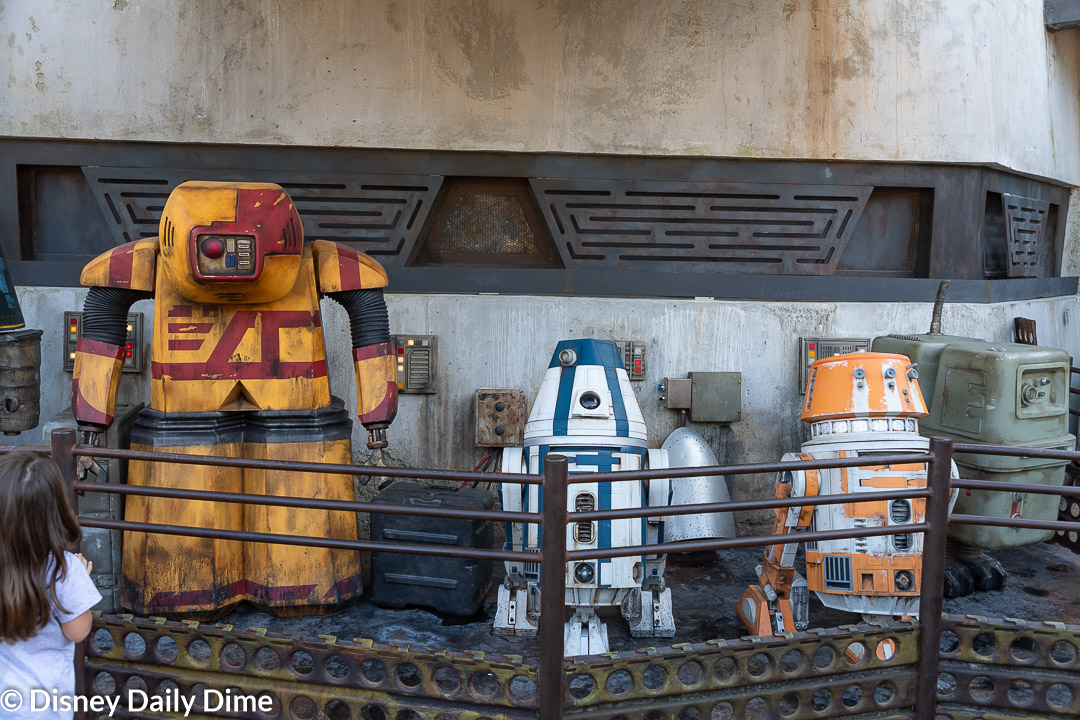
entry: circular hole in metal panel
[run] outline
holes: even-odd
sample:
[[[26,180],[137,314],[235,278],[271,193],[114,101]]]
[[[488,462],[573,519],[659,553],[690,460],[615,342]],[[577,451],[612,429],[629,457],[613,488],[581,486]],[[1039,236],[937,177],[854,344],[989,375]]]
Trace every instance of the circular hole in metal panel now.
[[[362,720],[386,720],[387,716],[385,711],[382,707],[375,705],[368,705],[362,708],[360,716]]]
[[[760,697],[755,697],[748,702],[745,708],[743,717],[747,720],[764,720],[768,715],[768,706],[765,700]]]
[[[667,681],[667,672],[665,668],[659,665],[653,664],[643,674],[643,683],[646,688],[652,690],[656,690],[664,686]]]
[[[790,649],[781,658],[779,665],[781,671],[786,674],[795,674],[801,670],[805,659],[803,653],[795,649]]]
[[[733,706],[727,702],[721,702],[716,705],[713,708],[710,715],[710,720],[733,720],[735,716]]]
[[[895,656],[898,648],[898,643],[896,639],[891,637],[887,637],[879,641],[875,649],[875,657],[882,662],[888,662]]]
[[[335,680],[343,680],[348,676],[351,670],[349,663],[341,656],[335,654],[328,658],[326,664],[326,670],[328,675]]]
[[[143,678],[136,675],[134,675],[129,677],[126,683],[126,686],[129,691],[139,691],[146,693],[148,688],[147,684]]]
[[[143,656],[146,650],[146,644],[145,639],[138,633],[132,632],[125,635],[124,640],[125,650],[129,657],[137,658]]]
[[[699,710],[693,706],[688,706],[681,710],[676,717],[676,720],[699,720],[700,716]]]
[[[423,716],[419,713],[410,709],[406,709],[398,712],[395,720],[423,720]]]
[[[760,679],[771,673],[773,660],[768,654],[760,652],[753,655],[747,662],[747,672],[756,679]]]
[[[736,676],[738,668],[736,662],[731,657],[724,657],[715,662],[714,669],[714,675],[717,680],[722,683],[727,683],[732,681]]]
[[[207,663],[211,660],[212,652],[210,646],[206,641],[200,638],[195,638],[188,646],[188,654],[191,660],[198,663]]]
[[[291,664],[294,671],[301,675],[306,675],[311,673],[314,667],[314,660],[310,653],[303,650],[298,650],[292,654]]]
[[[480,697],[487,698],[495,696],[499,689],[499,683],[495,675],[491,671],[483,670],[473,674],[469,683],[471,689],[473,693]]]
[[[972,648],[975,653],[984,657],[992,657],[996,649],[996,642],[993,636],[987,633],[981,633],[972,640]]]
[[[973,677],[969,683],[968,690],[973,699],[980,702],[985,702],[990,700],[994,693],[995,687],[992,679],[987,676],[980,676]]]
[[[1015,661],[1024,663],[1034,661],[1037,653],[1036,645],[1031,637],[1022,636],[1015,639],[1010,646],[1010,654]]]
[[[881,707],[886,707],[894,700],[897,694],[895,685],[890,681],[882,681],[875,687],[874,694],[874,702]]]
[[[860,641],[855,641],[848,644],[844,652],[845,659],[850,666],[859,666],[865,661],[868,652],[865,644]]]
[[[782,696],[779,702],[778,708],[781,715],[787,717],[794,715],[798,711],[799,703],[798,697],[794,692],[789,692]]]
[[[677,673],[680,681],[683,685],[690,686],[694,686],[700,683],[704,676],[704,671],[702,666],[699,662],[691,660],[680,666]]]
[[[812,695],[810,704],[812,709],[816,712],[821,712],[825,710],[831,705],[832,699],[831,692],[824,688],[819,689]]]
[[[277,695],[268,691],[264,691],[258,695],[260,701],[259,708],[264,707],[268,704],[261,698],[269,698],[269,710],[265,711],[259,710],[259,715],[264,718],[276,718],[280,717],[281,711],[281,702]]]
[[[666,720],[665,715],[661,712],[657,710],[653,710],[644,715],[645,720]]]
[[[836,660],[836,652],[830,645],[821,645],[815,652],[812,658],[812,663],[815,669],[820,671],[824,671],[830,668]]]
[[[859,705],[863,699],[863,692],[860,686],[854,684],[849,686],[842,692],[842,702],[846,708],[853,708]]]
[[[461,680],[457,672],[449,667],[443,666],[436,669],[433,678],[435,684],[438,690],[446,694],[456,693],[461,688]]]
[[[240,645],[236,643],[227,643],[222,651],[222,659],[224,664],[230,668],[239,669],[245,666],[247,659],[246,653]]]
[[[517,701],[523,703],[533,700],[537,694],[537,684],[532,678],[521,675],[515,675],[511,680],[509,687],[509,691],[512,698]]]
[[[411,663],[404,663],[399,665],[396,671],[396,676],[399,683],[404,687],[410,689],[415,688],[421,684],[423,677],[419,668],[415,665]]]
[[[1072,690],[1066,685],[1062,683],[1053,683],[1047,690],[1046,696],[1047,702],[1051,707],[1061,710],[1065,710],[1071,707],[1074,701],[1074,696]]]
[[[380,685],[384,683],[387,677],[387,671],[383,661],[376,659],[366,659],[361,666],[361,674],[363,679],[370,685]]]
[[[157,692],[160,695],[175,693],[179,691],[179,686],[173,679],[165,678],[158,683]]]
[[[955,653],[959,649],[960,643],[959,638],[955,633],[950,630],[945,630],[941,632],[939,644],[939,652],[949,654]]]
[[[103,654],[110,652],[114,646],[114,640],[112,634],[107,630],[103,628],[99,628],[94,634],[92,640],[92,645],[97,652]]]
[[[194,707],[201,710],[203,706],[206,693],[209,688],[205,684],[197,683],[191,687],[191,697],[194,702]]]
[[[256,669],[267,672],[276,671],[280,666],[280,657],[275,650],[269,647],[262,647],[257,650],[254,657],[254,665]]]
[[[1010,684],[1006,693],[1009,701],[1016,705],[1027,705],[1033,700],[1033,690],[1031,684],[1023,680],[1013,680]]]
[[[340,700],[332,700],[324,706],[324,713],[326,720],[351,720],[352,716],[352,712],[347,703]]]
[[[614,671],[608,675],[606,682],[606,688],[609,693],[614,696],[620,696],[629,692],[633,685],[632,676],[628,671],[619,669]]]
[[[1051,645],[1050,658],[1053,663],[1066,666],[1074,664],[1076,662],[1078,655],[1076,646],[1065,640],[1060,640]]]
[[[568,685],[569,694],[576,699],[584,699],[594,692],[596,685],[594,678],[590,675],[583,673],[578,673],[573,676]]]
[[[170,663],[177,659],[179,650],[175,639],[167,635],[162,635],[157,639],[156,647],[158,656],[163,662]]]
[[[938,674],[937,687],[937,694],[941,697],[948,698],[954,696],[957,686],[957,682],[954,676],[949,673],[942,672]]]

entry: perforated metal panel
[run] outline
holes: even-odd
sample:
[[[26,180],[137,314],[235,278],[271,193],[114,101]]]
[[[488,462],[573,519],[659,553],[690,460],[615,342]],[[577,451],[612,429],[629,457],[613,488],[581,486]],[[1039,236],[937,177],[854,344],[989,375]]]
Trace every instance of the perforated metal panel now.
[[[516,197],[476,194],[465,194],[458,197],[435,247],[438,251],[449,252],[503,253],[538,253],[539,249],[533,232],[527,221],[520,203]]]
[[[1037,277],[1039,269],[1039,257],[1049,206],[1048,202],[1010,194],[1002,194],[1003,212],[1008,252],[1007,271],[1009,277]]]

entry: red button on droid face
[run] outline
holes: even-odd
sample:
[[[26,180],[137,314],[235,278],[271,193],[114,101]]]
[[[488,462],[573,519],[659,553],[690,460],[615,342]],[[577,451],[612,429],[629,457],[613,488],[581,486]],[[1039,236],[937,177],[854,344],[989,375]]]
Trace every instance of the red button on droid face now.
[[[224,244],[220,238],[215,237],[211,237],[204,240],[201,244],[200,248],[203,255],[210,259],[217,259],[223,256],[225,249]]]

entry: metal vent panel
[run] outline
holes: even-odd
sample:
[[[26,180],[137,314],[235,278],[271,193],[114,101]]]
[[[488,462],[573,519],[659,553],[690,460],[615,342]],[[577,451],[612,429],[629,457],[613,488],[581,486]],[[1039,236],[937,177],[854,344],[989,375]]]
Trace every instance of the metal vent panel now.
[[[829,589],[848,590],[853,590],[852,575],[852,562],[850,556],[823,555],[823,564],[825,587]]]
[[[517,197],[474,193],[459,195],[433,250],[441,252],[487,253],[504,254],[539,253],[540,249],[520,203]]]
[[[530,181],[568,268],[739,272],[832,275],[871,194],[872,186],[758,184],[542,179]]]
[[[302,220],[305,239],[323,239],[344,243],[375,257],[386,266],[400,265],[409,254],[442,183],[442,177],[423,175],[386,175],[354,173],[307,173],[180,169],[174,168],[128,168],[85,166],[82,170],[113,232],[117,244],[157,235],[164,204],[173,188],[187,180],[271,182],[281,185],[290,195]],[[295,228],[287,228],[286,243],[296,243]],[[176,242],[176,238],[170,234],[165,241]]]
[[[1039,256],[1050,203],[1045,201],[1005,193],[1002,194],[1003,212],[1008,253],[1007,272],[1009,277],[1037,277],[1039,273]]]

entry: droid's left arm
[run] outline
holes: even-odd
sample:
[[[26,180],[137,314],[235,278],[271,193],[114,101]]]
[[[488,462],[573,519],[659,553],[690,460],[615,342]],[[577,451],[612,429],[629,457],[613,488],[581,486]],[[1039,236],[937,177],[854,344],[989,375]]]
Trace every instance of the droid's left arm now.
[[[312,245],[319,292],[342,305],[349,316],[357,387],[359,419],[369,433],[368,448],[375,449],[387,446],[386,429],[395,418],[397,410],[397,390],[395,366],[395,350],[390,337],[388,316],[382,289],[388,282],[385,271],[379,263],[366,255],[346,246],[318,239]]]

